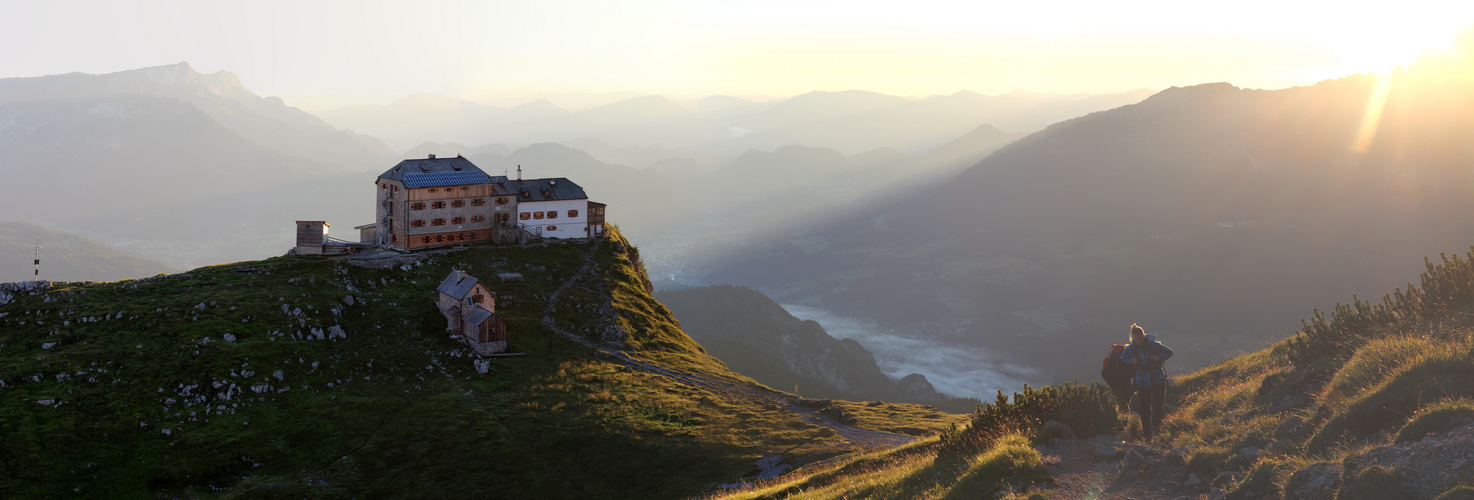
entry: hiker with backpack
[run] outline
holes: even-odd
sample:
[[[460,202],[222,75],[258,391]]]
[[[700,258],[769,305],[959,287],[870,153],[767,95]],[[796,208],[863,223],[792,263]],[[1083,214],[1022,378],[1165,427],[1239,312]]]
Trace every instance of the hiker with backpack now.
[[[1122,412],[1129,411],[1129,401],[1134,391],[1132,380],[1135,375],[1135,368],[1125,363],[1120,357],[1128,344],[1113,344],[1107,354],[1103,357],[1101,375],[1112,392],[1116,399],[1117,411]]]
[[[1172,350],[1159,342],[1154,334],[1148,336],[1140,326],[1133,324],[1130,329],[1131,344],[1127,345],[1120,356],[1121,360],[1135,369],[1135,375],[1132,380],[1136,388],[1137,400],[1137,412],[1141,419],[1143,435],[1146,442],[1152,442],[1160,429],[1163,412],[1163,403],[1168,380],[1162,364],[1174,354]]]

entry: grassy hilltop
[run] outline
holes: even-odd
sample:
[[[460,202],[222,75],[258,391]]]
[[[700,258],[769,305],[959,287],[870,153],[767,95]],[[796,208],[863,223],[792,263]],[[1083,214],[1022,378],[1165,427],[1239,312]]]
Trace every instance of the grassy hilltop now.
[[[859,452],[857,443],[778,404],[778,394],[726,369],[683,333],[664,307],[651,297],[637,251],[616,233],[609,241],[521,247],[485,247],[408,259],[378,269],[320,257],[283,257],[200,268],[181,274],[97,284],[60,284],[49,291],[0,297],[0,497],[350,497],[673,498],[695,495],[756,472],[759,457],[781,454],[793,465]],[[444,333],[444,320],[433,306],[433,289],[453,267],[483,279],[498,295],[497,312],[509,322],[510,350],[527,356],[490,360],[487,374],[477,372],[479,358]],[[922,406],[848,404],[858,426],[924,435],[958,420]],[[497,282],[497,272],[520,272],[525,282]]]

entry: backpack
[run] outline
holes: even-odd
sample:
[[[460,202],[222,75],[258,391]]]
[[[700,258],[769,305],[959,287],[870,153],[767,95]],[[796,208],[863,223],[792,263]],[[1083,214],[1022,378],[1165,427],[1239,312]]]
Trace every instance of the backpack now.
[[[1121,356],[1126,346],[1125,344],[1113,344],[1111,349],[1102,361],[1101,376],[1112,389],[1119,390],[1129,385],[1134,375],[1135,369],[1121,360]]]

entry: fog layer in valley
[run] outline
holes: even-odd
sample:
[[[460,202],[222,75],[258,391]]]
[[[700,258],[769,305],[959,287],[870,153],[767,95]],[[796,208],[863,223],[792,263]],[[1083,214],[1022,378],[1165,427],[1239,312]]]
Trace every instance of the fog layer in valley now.
[[[971,397],[990,402],[998,390],[1009,392],[1019,389],[1024,383],[1036,383],[1040,376],[1038,371],[1011,363],[1006,354],[999,351],[977,347],[951,345],[937,340],[902,335],[862,319],[837,315],[821,308],[783,303],[782,307],[797,318],[819,322],[831,336],[857,340],[874,354],[877,363],[887,376],[897,380],[912,373],[919,373],[925,376],[940,393],[955,397]]]

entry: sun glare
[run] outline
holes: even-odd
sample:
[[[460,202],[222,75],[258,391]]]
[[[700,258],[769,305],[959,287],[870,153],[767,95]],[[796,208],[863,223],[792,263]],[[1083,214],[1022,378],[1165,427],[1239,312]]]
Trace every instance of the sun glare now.
[[[1404,26],[1397,29],[1389,29],[1382,33],[1349,35],[1345,41],[1341,43],[1341,52],[1347,73],[1373,72],[1381,74],[1393,68],[1405,66],[1417,59],[1419,55],[1428,50],[1447,50],[1452,46],[1454,30],[1434,28],[1423,26]]]

